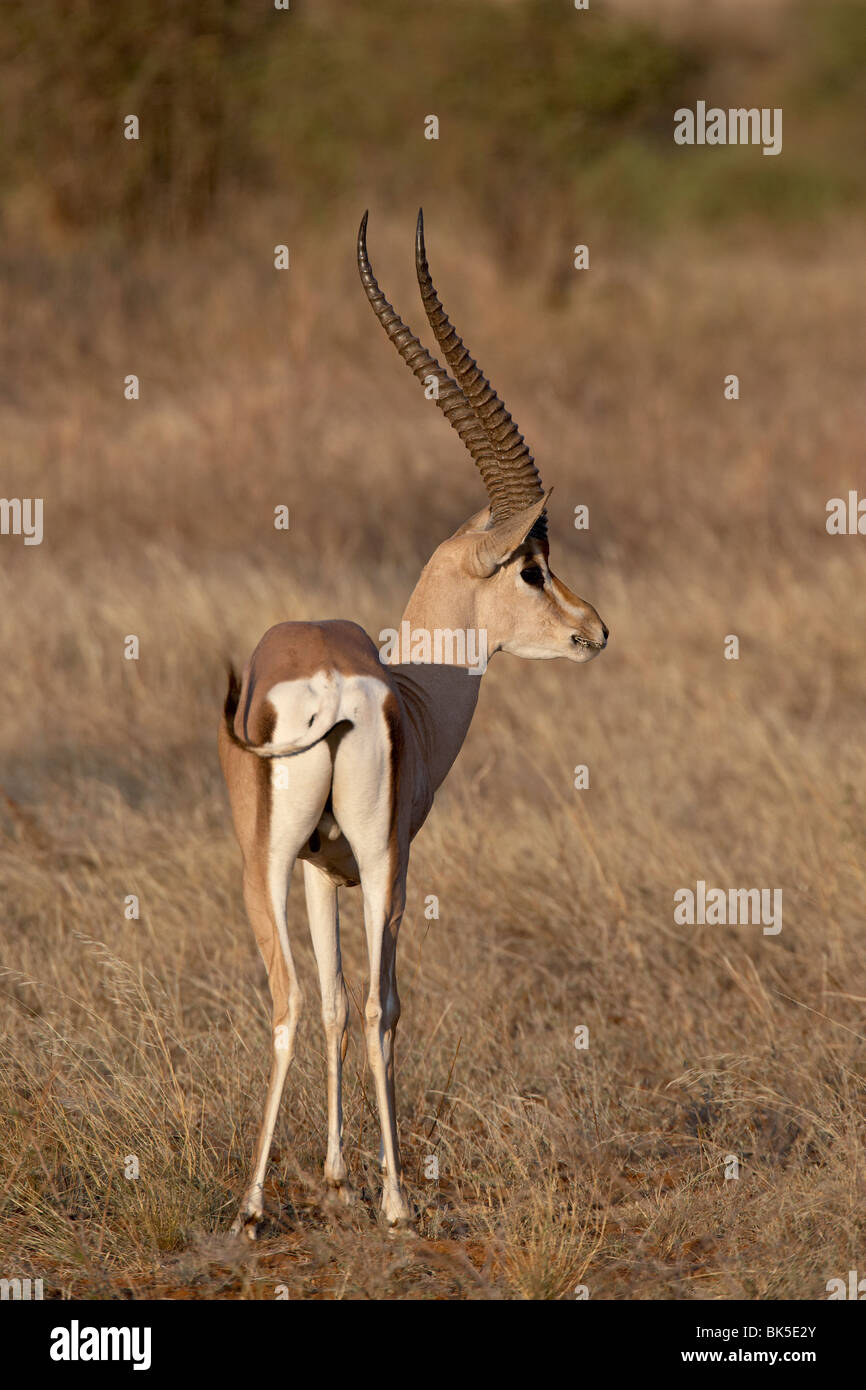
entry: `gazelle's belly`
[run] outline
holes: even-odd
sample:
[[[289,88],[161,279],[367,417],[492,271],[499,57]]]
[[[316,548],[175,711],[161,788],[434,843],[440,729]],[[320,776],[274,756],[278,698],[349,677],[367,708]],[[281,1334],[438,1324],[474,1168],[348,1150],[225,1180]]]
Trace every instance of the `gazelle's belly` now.
[[[329,810],[325,810],[316,828],[307,843],[297,857],[312,863],[326,874],[332,881],[340,886],[357,886],[360,882],[359,870],[348,841],[341,831],[333,815]]]

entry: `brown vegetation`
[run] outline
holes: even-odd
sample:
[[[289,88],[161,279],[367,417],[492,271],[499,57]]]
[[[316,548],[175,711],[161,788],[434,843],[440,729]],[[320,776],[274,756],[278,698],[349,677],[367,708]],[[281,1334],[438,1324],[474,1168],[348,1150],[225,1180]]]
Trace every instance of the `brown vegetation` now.
[[[289,273],[272,269],[281,220],[265,199],[196,239],[47,257],[9,246],[0,295],[2,494],[45,498],[45,542],[0,541],[2,977],[0,981],[0,1274],[43,1276],[46,1295],[271,1298],[278,1283],[302,1298],[567,1298],[583,1283],[595,1298],[813,1298],[863,1260],[866,947],[863,702],[866,540],[826,535],[825,502],[859,485],[866,414],[866,241],[840,217],[820,228],[714,237],[682,230],[642,249],[593,244],[590,272],[567,272],[560,225],[537,225],[504,265],[480,224],[459,225],[445,187],[425,201],[431,266],[448,309],[530,440],[552,498],[552,562],[565,581],[595,604],[612,631],[609,649],[588,668],[494,658],[466,747],[415,846],[400,950],[399,1117],[419,1234],[389,1238],[376,1221],[378,1133],[356,1011],[346,1073],[347,1158],[362,1200],[349,1212],[329,1206],[320,1175],[325,1146],[324,1061],[312,955],[298,888],[289,907],[307,999],[266,1196],[273,1219],[256,1248],[241,1251],[226,1234],[243,1186],[265,1084],[269,1021],[264,974],[242,909],[239,863],[214,749],[226,654],[242,659],[274,620],[347,616],[374,634],[394,623],[429,551],[484,500],[470,460],[383,339],[357,284],[352,252],[360,206],[336,205],[327,227],[297,218]],[[673,893],[697,881],[784,890],[784,928],[675,926]],[[410,265],[415,207],[371,200],[370,252],[384,286],[409,322],[422,321]],[[365,958],[357,892],[342,894],[344,961],[355,1006],[363,1001]],[[141,401],[122,399],[126,373],[141,376]],[[590,531],[571,528],[576,504],[590,505]],[[725,634],[740,635],[740,661],[723,660]],[[723,399],[726,373],[740,375],[741,400]],[[288,534],[271,525],[278,503],[292,509]],[[140,661],[123,660],[124,636],[140,636]],[[725,1155],[740,1157],[740,1180],[724,1181]],[[572,788],[578,763],[590,766],[590,790]],[[127,894],[140,897],[141,920],[124,920]],[[589,1051],[574,1049],[576,1025],[590,1026]],[[435,1151],[442,1177],[426,1181],[423,1161]],[[439,896],[439,920],[424,919],[426,895]],[[137,1182],[123,1176],[128,1154],[141,1163]]]

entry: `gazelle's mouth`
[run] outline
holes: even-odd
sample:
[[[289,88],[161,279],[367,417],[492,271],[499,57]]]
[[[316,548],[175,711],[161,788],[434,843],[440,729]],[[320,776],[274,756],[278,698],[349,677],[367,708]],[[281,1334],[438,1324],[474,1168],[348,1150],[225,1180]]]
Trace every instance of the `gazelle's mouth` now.
[[[592,651],[599,652],[603,650],[606,643],[598,643],[582,637],[576,634],[571,634],[571,644],[575,647]]]

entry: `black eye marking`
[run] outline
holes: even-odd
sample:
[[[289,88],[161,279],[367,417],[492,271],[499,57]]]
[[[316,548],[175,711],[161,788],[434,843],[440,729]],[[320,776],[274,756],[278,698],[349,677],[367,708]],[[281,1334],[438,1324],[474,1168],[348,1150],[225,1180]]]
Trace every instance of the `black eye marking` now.
[[[521,578],[528,584],[535,587],[543,587],[545,580],[544,574],[540,567],[536,565],[532,565],[525,568],[521,571]]]

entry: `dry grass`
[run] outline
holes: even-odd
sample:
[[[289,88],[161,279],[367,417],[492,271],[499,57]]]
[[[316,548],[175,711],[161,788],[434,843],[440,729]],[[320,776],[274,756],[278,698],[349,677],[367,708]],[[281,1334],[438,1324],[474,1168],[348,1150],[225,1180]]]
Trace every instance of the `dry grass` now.
[[[45,497],[44,545],[2,538],[2,904],[2,1274],[40,1274],[53,1295],[272,1298],[277,1285],[308,1298],[563,1298],[585,1283],[594,1298],[809,1298],[862,1261],[866,955],[863,704],[866,541],[825,535],[825,501],[857,485],[865,425],[866,245],[843,227],[806,246],[685,243],[605,263],[546,294],[556,249],[540,238],[534,266],[507,286],[479,240],[468,254],[439,208],[429,207],[429,251],[447,305],[521,422],[554,493],[552,562],[567,583],[595,603],[613,632],[609,652],[587,669],[495,659],[465,749],[415,847],[402,938],[398,1097],[408,1181],[421,1211],[418,1236],[388,1238],[377,1222],[377,1131],[357,1025],[347,1065],[346,1134],[359,1205],[334,1211],[323,1194],[324,1062],[311,953],[299,894],[289,908],[308,999],[266,1198],[274,1218],[256,1249],[242,1252],[225,1235],[242,1188],[265,1088],[268,1030],[267,988],[240,900],[239,864],[214,750],[225,652],[242,658],[268,624],[283,617],[352,616],[374,633],[395,621],[425,557],[482,499],[468,459],[383,340],[353,278],[353,221],[337,216],[332,243],[294,241],[289,276],[272,271],[267,222],[123,263],[7,264],[0,371],[5,495]],[[673,893],[696,882],[784,889],[784,928],[674,926]],[[370,249],[386,287],[417,323],[409,213],[394,225],[372,215]],[[357,894],[343,893],[344,953],[353,1001],[362,1003],[365,970]],[[291,505],[291,532],[274,533],[270,519],[277,502]],[[592,508],[588,535],[568,524],[577,502]],[[142,401],[122,401],[122,378],[140,374]],[[740,374],[741,401],[723,400],[722,377]],[[725,634],[740,635],[740,662],[722,659]],[[590,766],[591,790],[572,790],[575,764]],[[122,659],[126,634],[141,637],[140,662]],[[141,920],[124,920],[124,896],[140,896]],[[741,1158],[739,1181],[722,1177],[727,1154]],[[424,1158],[435,1151],[442,1177],[425,1181]],[[579,1023],[590,1026],[589,1051],[572,1046]],[[423,917],[428,893],[440,897],[439,921]],[[125,1156],[138,1156],[139,1181],[124,1178]]]

